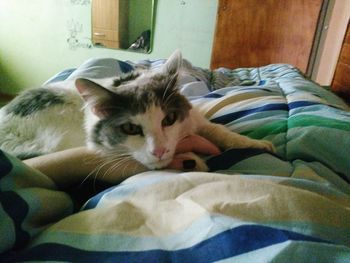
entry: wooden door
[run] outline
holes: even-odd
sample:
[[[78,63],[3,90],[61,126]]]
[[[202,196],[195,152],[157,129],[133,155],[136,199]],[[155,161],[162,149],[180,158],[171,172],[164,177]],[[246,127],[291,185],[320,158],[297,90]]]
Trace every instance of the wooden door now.
[[[332,84],[331,89],[340,96],[344,98],[349,104],[350,102],[350,28],[348,23],[347,33],[346,31],[346,33],[342,47],[339,59],[336,68],[334,78]]]
[[[211,62],[211,68],[224,67],[232,68],[243,67],[254,67],[261,66],[273,63],[288,63],[297,67],[305,73],[307,69],[320,14],[322,6],[323,0],[219,0],[215,34]]]

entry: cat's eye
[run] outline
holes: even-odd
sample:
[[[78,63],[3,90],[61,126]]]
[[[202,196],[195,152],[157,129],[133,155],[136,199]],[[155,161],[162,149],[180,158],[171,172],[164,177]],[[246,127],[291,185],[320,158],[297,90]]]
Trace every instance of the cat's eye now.
[[[177,114],[174,112],[170,112],[172,113],[167,114],[165,118],[162,121],[162,125],[163,127],[168,126],[170,126],[174,124],[177,119]]]
[[[125,123],[120,126],[122,132],[123,132],[128,135],[143,135],[143,132],[141,126],[130,123]]]

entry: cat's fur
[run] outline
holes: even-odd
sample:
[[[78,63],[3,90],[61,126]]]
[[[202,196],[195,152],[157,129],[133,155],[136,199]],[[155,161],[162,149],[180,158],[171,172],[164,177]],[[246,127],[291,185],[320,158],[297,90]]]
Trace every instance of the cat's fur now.
[[[159,70],[143,70],[115,79],[111,85],[106,86],[87,79],[76,79],[75,84],[77,92],[64,87],[60,88],[27,91],[0,111],[0,147],[13,154],[23,156],[26,152],[42,154],[80,145],[86,140],[88,146],[110,156],[129,155],[150,169],[157,169],[165,167],[170,163],[174,156],[177,143],[183,138],[192,134],[198,134],[210,140],[223,149],[234,148],[256,148],[274,152],[274,147],[270,142],[251,139],[233,132],[221,125],[211,123],[200,114],[179,91],[179,85],[178,81],[186,71],[182,61],[181,53],[176,51]],[[205,163],[194,154],[189,153],[188,158],[196,160],[197,170],[207,170]],[[82,105],[80,95],[84,99],[85,133],[82,129],[83,114],[79,110]],[[37,101],[37,109],[33,110],[25,105]]]
[[[80,110],[83,106],[83,102],[77,92],[73,89],[74,83],[64,83],[65,85],[56,84],[56,87],[47,87],[36,89],[31,89],[22,93],[8,104],[0,109],[0,148],[17,157],[24,159],[65,149],[85,145],[85,134],[83,129],[84,113]],[[71,89],[67,88],[71,85]]]

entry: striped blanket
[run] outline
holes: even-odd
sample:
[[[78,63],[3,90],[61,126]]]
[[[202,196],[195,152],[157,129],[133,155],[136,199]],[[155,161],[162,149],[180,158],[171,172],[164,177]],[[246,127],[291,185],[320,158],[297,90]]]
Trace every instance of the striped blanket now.
[[[230,129],[253,138],[271,140],[275,145],[278,152],[274,155],[255,150],[229,150],[218,156],[208,158],[207,163],[211,171],[207,173],[194,172],[152,171],[136,175],[95,195],[80,208],[76,210],[72,195],[57,189],[54,183],[44,175],[26,166],[20,161],[4,152],[0,152],[0,261],[111,262],[342,262],[350,262],[350,109],[336,96],[311,81],[304,78],[298,70],[289,65],[277,64],[258,68],[220,69],[213,71],[198,69],[198,76],[192,76],[183,83],[182,91],[211,121],[227,125]],[[154,62],[146,61],[136,64],[116,61],[116,66],[120,71],[131,70],[136,66],[155,66],[163,61]],[[72,77],[78,70],[70,70],[51,79]]]

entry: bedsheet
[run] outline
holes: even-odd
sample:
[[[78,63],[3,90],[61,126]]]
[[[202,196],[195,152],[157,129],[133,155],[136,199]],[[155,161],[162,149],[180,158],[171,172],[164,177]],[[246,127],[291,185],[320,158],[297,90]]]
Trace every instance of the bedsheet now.
[[[255,150],[229,150],[218,156],[208,158],[207,163],[211,171],[207,173],[192,172],[184,173],[172,171],[151,171],[136,175],[95,195],[79,209],[75,208],[72,196],[58,189],[52,181],[44,175],[26,166],[15,158],[4,152],[0,152],[0,205],[1,261],[124,262],[342,262],[350,262],[350,115],[348,106],[339,98],[303,76],[296,68],[285,64],[276,64],[258,68],[222,69],[211,71],[197,68],[195,73],[183,80],[182,91],[211,121],[227,125],[230,129],[253,138],[271,140],[275,145],[278,153],[270,154]],[[122,62],[108,59],[119,72],[128,72],[137,67],[158,67],[163,61]],[[89,61],[80,68],[66,71],[64,78],[73,78],[77,75],[94,74],[91,65],[96,69],[96,61]],[[55,82],[56,76],[48,82]]]

